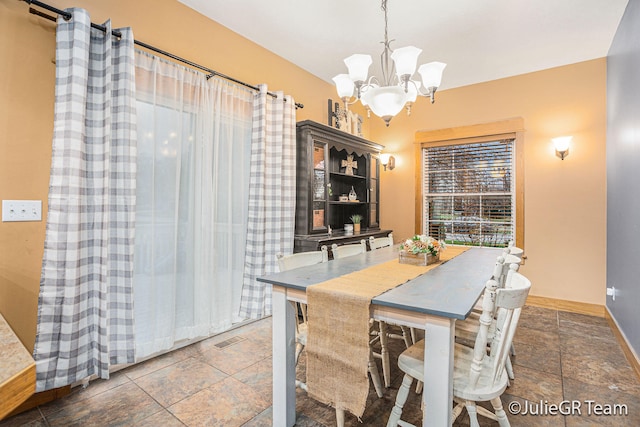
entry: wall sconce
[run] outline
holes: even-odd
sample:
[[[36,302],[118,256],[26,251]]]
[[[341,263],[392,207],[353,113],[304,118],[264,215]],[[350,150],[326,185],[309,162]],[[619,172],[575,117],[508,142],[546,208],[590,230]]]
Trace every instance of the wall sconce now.
[[[553,138],[552,140],[554,144],[555,148],[556,156],[560,157],[562,161],[568,155],[569,151],[569,144],[572,139],[572,136],[566,136],[562,137]]]
[[[381,164],[382,164],[385,171],[386,171],[388,166],[389,170],[393,170],[395,167],[395,159],[394,157],[387,153],[382,153],[380,154],[380,158]]]

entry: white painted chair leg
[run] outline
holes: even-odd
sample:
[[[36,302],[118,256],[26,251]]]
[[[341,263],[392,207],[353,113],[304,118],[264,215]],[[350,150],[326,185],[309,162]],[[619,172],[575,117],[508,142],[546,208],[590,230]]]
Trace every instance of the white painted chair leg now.
[[[388,337],[387,333],[388,331],[386,322],[379,322],[380,339],[381,349],[381,353],[382,367],[384,382],[385,387],[389,387],[391,382],[390,379],[390,374],[391,370],[390,365],[390,361],[388,349]]]
[[[412,341],[411,343],[408,329],[406,326],[401,326],[402,333],[402,337],[404,341],[405,345],[407,349],[412,345]]]
[[[368,370],[373,382],[376,393],[379,398],[383,398],[383,388],[382,384],[372,351],[370,351],[369,356]]]
[[[505,364],[505,368],[507,372],[508,377],[510,380],[514,380],[515,378],[513,367],[511,360],[509,356],[507,356],[506,359]]]
[[[462,412],[464,408],[464,403],[455,399],[453,400],[458,403],[456,405],[453,409],[452,414],[452,422],[455,422]]]
[[[500,397],[495,397],[497,398],[491,399],[491,403],[494,409],[496,418],[498,422],[500,427],[510,427],[510,424],[503,408],[502,403]]]
[[[336,419],[337,427],[344,427],[345,423],[345,413],[343,409],[340,409],[336,408]]]
[[[301,343],[296,343],[295,354],[295,365],[297,366],[299,359],[301,353],[304,347]]]
[[[470,421],[470,426],[473,427],[480,427],[479,424],[477,416],[477,411],[475,402],[471,401],[466,401],[465,404],[469,417]]]
[[[387,425],[387,427],[394,427],[398,426],[404,405],[407,399],[413,380],[412,376],[405,374],[401,385],[398,391],[396,398],[395,404],[391,412]]]

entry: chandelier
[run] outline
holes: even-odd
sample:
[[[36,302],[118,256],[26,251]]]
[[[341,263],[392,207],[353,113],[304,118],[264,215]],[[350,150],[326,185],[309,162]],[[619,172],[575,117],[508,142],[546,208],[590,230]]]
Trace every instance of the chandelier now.
[[[435,100],[435,93],[441,82],[442,74],[446,64],[439,62],[433,62],[421,65],[418,69],[422,81],[413,80],[412,77],[416,69],[418,57],[422,50],[413,46],[404,47],[392,51],[390,47],[391,42],[388,38],[388,23],[387,0],[382,0],[381,8],[384,12],[385,26],[383,48],[381,56],[382,80],[372,76],[367,80],[369,66],[372,62],[371,56],[363,54],[354,54],[344,60],[348,70],[348,74],[339,74],[333,78],[339,96],[343,102],[346,110],[348,105],[360,101],[365,108],[383,119],[388,127],[391,119],[396,115],[406,106],[409,115],[412,103],[416,101],[418,95],[430,98],[433,104]],[[355,99],[351,101],[354,96],[354,89],[356,93]]]

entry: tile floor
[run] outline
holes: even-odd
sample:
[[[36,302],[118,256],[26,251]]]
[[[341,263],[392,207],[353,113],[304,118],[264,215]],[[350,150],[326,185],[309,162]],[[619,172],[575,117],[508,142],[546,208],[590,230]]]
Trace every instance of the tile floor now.
[[[70,395],[0,422],[0,427],[17,426],[235,426],[252,427],[271,426],[271,319],[268,318],[114,373],[109,381],[96,380],[85,389],[75,388]],[[526,306],[515,339],[517,355],[514,360],[516,378],[503,396],[505,408],[512,402],[537,404],[541,411],[564,401],[580,405],[581,414],[563,415],[528,415],[508,414],[512,426],[640,426],[640,382],[625,358],[605,319]],[[347,415],[346,426],[385,426],[402,378],[396,368],[392,385],[381,400],[371,391],[368,406],[360,424],[354,416]],[[297,394],[297,426],[335,426],[335,411],[314,401],[298,389]],[[418,397],[412,392],[406,405],[403,418],[410,422],[419,423],[421,417]],[[626,415],[596,415],[595,409],[588,415],[589,400],[608,408],[618,411],[626,410]],[[470,423],[464,411],[454,426],[466,426]],[[482,426],[498,425],[495,421],[479,418]],[[399,341],[391,350],[396,356],[402,349]],[[304,371],[304,355],[298,369]]]

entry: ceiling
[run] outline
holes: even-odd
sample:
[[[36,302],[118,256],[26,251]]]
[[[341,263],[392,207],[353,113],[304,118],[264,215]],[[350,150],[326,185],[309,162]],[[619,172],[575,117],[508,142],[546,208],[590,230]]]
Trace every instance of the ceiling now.
[[[412,45],[423,49],[417,65],[435,60],[447,63],[440,89],[453,88],[579,62],[606,56],[628,0],[388,0],[388,31],[392,49]],[[334,75],[347,72],[343,59],[354,53],[368,53],[375,59],[369,74],[380,75],[379,58],[384,37],[384,16],[378,0],[178,0],[188,6],[328,82]]]

